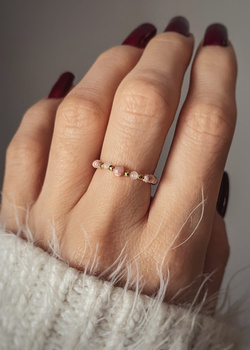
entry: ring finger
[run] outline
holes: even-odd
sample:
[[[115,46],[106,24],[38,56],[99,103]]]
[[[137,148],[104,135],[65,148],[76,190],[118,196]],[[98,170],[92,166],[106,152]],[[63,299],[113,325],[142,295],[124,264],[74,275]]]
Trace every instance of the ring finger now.
[[[204,257],[210,237],[211,228],[220,186],[224,168],[234,132],[236,117],[235,89],[237,70],[236,59],[232,45],[228,42],[226,28],[217,24],[209,27],[206,33],[204,41],[198,50],[192,67],[191,80],[189,92],[180,115],[168,159],[158,188],[149,213],[149,220],[153,223],[163,219],[166,224],[171,219],[174,225],[180,228],[185,220],[190,217],[180,236],[180,241],[185,241],[185,234],[189,235],[199,222],[196,233],[192,238],[192,245],[190,245],[190,256]],[[170,197],[172,209],[176,207],[180,201],[184,204],[178,207],[178,213],[172,211],[171,207],[163,201],[166,196]],[[174,240],[174,234],[169,233],[169,238]],[[185,244],[185,252],[189,251]],[[194,213],[190,214],[195,207]]]

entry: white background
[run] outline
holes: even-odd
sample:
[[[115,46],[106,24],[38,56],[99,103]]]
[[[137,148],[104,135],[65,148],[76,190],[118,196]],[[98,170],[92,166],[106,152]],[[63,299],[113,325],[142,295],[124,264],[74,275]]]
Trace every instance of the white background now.
[[[230,200],[226,218],[231,248],[231,255],[224,281],[224,288],[234,273],[250,265],[250,230],[249,225],[250,187],[249,183],[250,163],[250,119],[249,106],[250,96],[249,92],[250,82],[250,0],[212,0],[208,1],[198,0],[187,1],[183,0],[153,0],[149,1],[129,0],[124,1],[112,0],[92,1],[74,0],[69,1],[57,0],[46,1],[22,0],[1,1],[0,26],[1,43],[0,68],[1,72],[0,91],[1,114],[0,123],[0,185],[3,177],[5,150],[20,121],[25,110],[36,101],[48,94],[51,87],[63,71],[72,71],[76,76],[76,83],[80,80],[98,55],[109,47],[120,44],[135,27],[144,22],[150,22],[156,25],[159,32],[163,31],[171,17],[182,14],[190,21],[191,29],[196,39],[196,46],[202,38],[206,27],[211,23],[220,22],[227,26],[230,38],[237,53],[239,69],[237,90],[238,112],[238,120],[235,135],[226,168],[230,176]],[[238,273],[231,286],[232,301],[250,293],[250,267]],[[240,319],[242,325],[250,324],[250,296],[242,308]],[[172,137],[168,137],[157,172],[159,176]],[[184,96],[188,85],[188,71],[183,90]],[[249,349],[250,337],[245,342],[243,349]]]

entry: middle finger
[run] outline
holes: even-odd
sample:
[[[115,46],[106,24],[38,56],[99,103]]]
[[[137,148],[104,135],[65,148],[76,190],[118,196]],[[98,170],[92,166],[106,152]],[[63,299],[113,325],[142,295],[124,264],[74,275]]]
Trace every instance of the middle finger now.
[[[185,72],[192,56],[194,40],[192,35],[189,35],[189,24],[183,17],[177,17],[170,22],[165,33],[160,34],[150,41],[137,65],[126,77],[118,88],[115,98],[101,153],[101,161],[109,162],[113,165],[123,165],[125,169],[134,170],[141,174],[149,174],[155,171],[165,139],[174,117],[179,101],[182,84]],[[99,193],[104,198],[109,198],[109,201],[100,201],[101,205],[105,205],[112,216],[115,208],[118,217],[126,219],[131,216],[131,225],[141,219],[147,212],[150,200],[150,186],[140,181],[132,181],[124,176],[119,179],[108,172],[98,168],[89,187],[89,193]],[[126,215],[120,215],[124,210],[124,204],[126,208]]]

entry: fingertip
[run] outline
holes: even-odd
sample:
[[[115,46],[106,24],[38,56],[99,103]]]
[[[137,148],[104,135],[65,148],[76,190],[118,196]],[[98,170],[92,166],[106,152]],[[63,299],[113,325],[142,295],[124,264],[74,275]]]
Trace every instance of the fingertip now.
[[[204,46],[216,46],[227,47],[228,45],[228,32],[226,27],[222,24],[218,23],[215,23],[208,26],[205,32],[204,39]]]
[[[149,23],[143,23],[132,31],[127,38],[123,41],[122,45],[126,45],[133,46],[135,47],[144,49],[147,45],[150,40],[156,35],[157,30],[155,26],[153,24]]]
[[[190,26],[189,22],[185,17],[181,16],[176,16],[171,19],[166,28],[164,31],[165,32],[175,32],[187,37],[190,35]]]
[[[75,78],[74,74],[70,72],[66,72],[62,74],[61,74],[57,81],[56,82],[53,86],[48,96],[48,99],[53,99],[51,98],[57,99],[65,97],[70,90],[71,90],[73,82]]]

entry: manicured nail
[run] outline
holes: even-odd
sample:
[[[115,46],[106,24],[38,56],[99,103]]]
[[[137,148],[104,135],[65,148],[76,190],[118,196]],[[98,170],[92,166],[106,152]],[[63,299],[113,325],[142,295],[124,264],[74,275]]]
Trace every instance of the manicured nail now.
[[[227,47],[228,45],[228,36],[227,29],[224,25],[216,23],[209,26],[206,30],[204,38],[204,46],[218,46]]]
[[[187,19],[181,16],[177,16],[177,17],[172,18],[169,23],[165,30],[165,32],[176,32],[185,36],[188,37],[190,33],[189,30],[189,23]]]
[[[229,195],[229,178],[227,172],[224,172],[221,184],[218,198],[217,203],[217,210],[220,215],[224,218],[224,217],[226,213]]]
[[[48,96],[48,98],[62,98],[66,96],[69,91],[71,87],[75,77],[72,73],[68,72],[64,72],[59,78],[55,84],[52,88]]]
[[[145,48],[148,43],[155,35],[157,31],[156,27],[154,25],[147,23],[145,23],[136,28],[124,41],[124,42],[121,44],[126,45],[134,46],[138,48]]]

